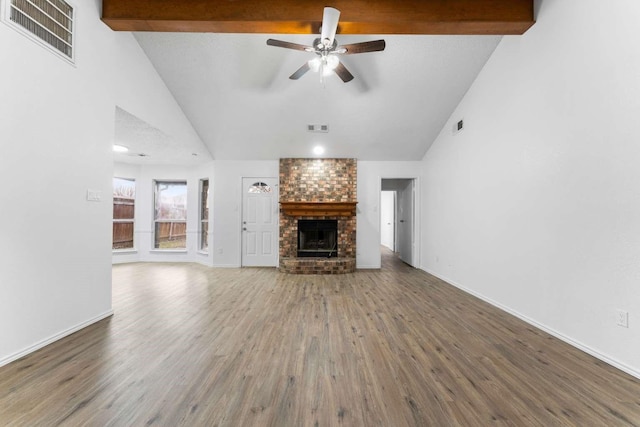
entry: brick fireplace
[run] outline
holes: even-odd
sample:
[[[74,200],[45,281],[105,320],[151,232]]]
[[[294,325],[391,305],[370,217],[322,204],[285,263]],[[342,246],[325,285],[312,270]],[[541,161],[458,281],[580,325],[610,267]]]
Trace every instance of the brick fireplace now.
[[[357,201],[356,185],[357,177],[357,164],[355,159],[280,159],[279,181],[280,187],[280,270],[287,273],[308,274],[326,274],[347,273],[355,271],[356,239],[356,214],[355,209]],[[313,223],[328,220],[337,222],[337,229],[335,241],[331,241],[330,249],[312,255],[299,256],[299,244],[298,225],[301,220]],[[322,232],[322,239],[326,238]]]

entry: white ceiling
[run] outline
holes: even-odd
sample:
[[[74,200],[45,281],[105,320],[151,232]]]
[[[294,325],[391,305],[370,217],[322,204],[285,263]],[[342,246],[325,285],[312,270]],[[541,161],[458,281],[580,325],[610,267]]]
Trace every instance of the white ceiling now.
[[[114,153],[114,159],[119,162],[135,164],[193,165],[212,160],[206,148],[198,144],[187,145],[184,141],[179,141],[135,116],[116,106],[115,119],[115,144],[125,146],[129,151],[122,153]]]
[[[293,157],[312,157],[312,147],[322,145],[327,149],[323,157],[351,157],[363,160],[420,160],[432,143],[500,41],[500,36],[337,36],[338,42],[344,44],[383,38],[387,41],[385,51],[344,56],[340,59],[356,78],[346,84],[333,74],[321,85],[319,76],[311,71],[295,82],[287,77],[315,55],[311,53],[267,46],[266,39],[272,38],[308,45],[312,43],[314,35],[215,34],[211,33],[135,33],[136,38],[215,159],[254,160]],[[309,133],[307,124],[328,124],[329,133]],[[131,121],[123,120],[128,130],[116,121],[116,134],[132,133]],[[167,150],[174,164],[179,157]],[[191,147],[185,147],[185,157],[191,156]],[[161,163],[162,153],[152,155]],[[133,140],[128,143],[136,151]]]

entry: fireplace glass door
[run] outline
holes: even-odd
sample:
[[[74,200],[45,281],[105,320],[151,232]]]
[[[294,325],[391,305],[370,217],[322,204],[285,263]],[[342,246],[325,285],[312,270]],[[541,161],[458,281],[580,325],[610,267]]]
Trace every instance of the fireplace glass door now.
[[[337,220],[298,220],[298,244],[297,257],[337,257]]]

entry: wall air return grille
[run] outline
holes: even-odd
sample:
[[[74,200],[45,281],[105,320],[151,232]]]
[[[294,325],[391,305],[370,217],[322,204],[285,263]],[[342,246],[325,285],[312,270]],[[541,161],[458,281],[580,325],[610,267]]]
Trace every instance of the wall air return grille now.
[[[73,61],[74,57],[73,39],[74,17],[74,8],[63,0],[4,0],[4,21],[32,37],[36,41],[52,49],[67,59]]]

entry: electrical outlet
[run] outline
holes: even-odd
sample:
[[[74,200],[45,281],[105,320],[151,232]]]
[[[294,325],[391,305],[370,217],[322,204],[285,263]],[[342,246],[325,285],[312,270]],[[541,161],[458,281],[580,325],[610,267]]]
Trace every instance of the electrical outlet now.
[[[629,327],[628,320],[629,315],[627,311],[619,309],[618,309],[616,313],[617,313],[617,325],[623,327],[627,328]]]

